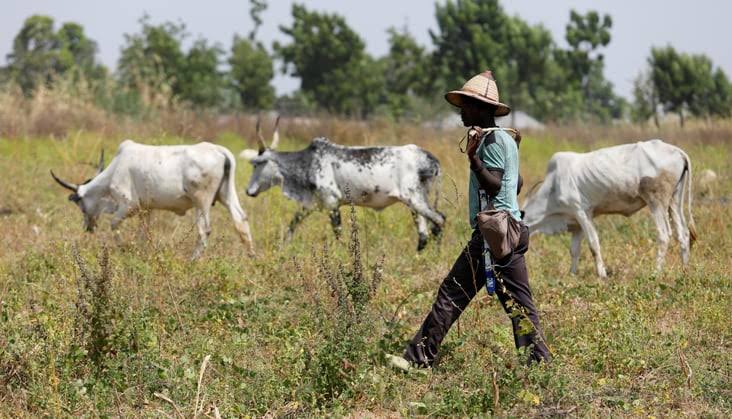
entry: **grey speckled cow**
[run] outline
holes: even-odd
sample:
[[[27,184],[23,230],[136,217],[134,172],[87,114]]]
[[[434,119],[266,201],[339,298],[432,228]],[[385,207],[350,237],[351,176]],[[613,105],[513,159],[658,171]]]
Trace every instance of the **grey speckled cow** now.
[[[431,233],[438,237],[443,227],[446,217],[436,210],[437,199],[433,208],[429,203],[429,194],[433,185],[440,177],[441,170],[439,161],[430,153],[415,145],[379,147],[348,147],[335,144],[324,138],[315,138],[306,149],[292,152],[280,152],[273,150],[279,136],[275,128],[273,147],[268,149],[259,134],[259,152],[250,161],[254,168],[246,193],[253,197],[279,184],[285,196],[302,204],[303,208],[297,212],[289,226],[288,240],[292,235],[297,225],[314,210],[320,208],[330,210],[331,222],[337,236],[340,231],[340,206],[351,202],[355,205],[380,210],[400,201],[412,210],[419,235],[418,250],[423,250],[428,240],[427,220],[432,224]]]

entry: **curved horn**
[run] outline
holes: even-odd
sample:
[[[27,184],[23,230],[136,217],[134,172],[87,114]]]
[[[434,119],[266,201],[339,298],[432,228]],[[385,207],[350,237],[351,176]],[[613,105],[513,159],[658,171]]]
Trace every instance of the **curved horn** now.
[[[50,170],[50,173],[54,180],[58,183],[63,187],[72,191],[77,192],[79,185],[67,182],[59,178],[54,174],[52,170]]]
[[[278,147],[280,137],[278,129],[280,120],[280,115],[278,115],[275,123],[273,137],[272,142],[270,148],[274,150]]]
[[[261,129],[261,118],[262,117],[258,116],[256,124],[256,130],[259,153],[261,154],[266,150],[266,146],[264,140]]]
[[[100,155],[97,171],[96,175],[100,174],[103,171],[105,167],[104,162],[104,149],[102,149]]]
[[[534,184],[530,189],[526,195],[525,194],[526,198],[527,199],[533,195],[533,194],[540,185],[543,184],[544,180],[545,179],[542,179]]]

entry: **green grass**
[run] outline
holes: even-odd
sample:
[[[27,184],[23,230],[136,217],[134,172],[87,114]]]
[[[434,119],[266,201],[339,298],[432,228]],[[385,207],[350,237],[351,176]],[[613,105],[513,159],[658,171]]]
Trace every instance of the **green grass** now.
[[[449,218],[444,237],[419,254],[415,252],[417,237],[408,209],[397,205],[380,212],[356,209],[360,250],[356,258],[349,249],[349,235],[336,242],[324,213],[309,217],[290,244],[281,241],[296,206],[274,189],[255,199],[239,196],[251,219],[258,258],[247,258],[222,207],[213,208],[213,233],[202,261],[188,261],[196,238],[192,217],[156,212],[147,228],[133,218],[122,224],[120,244],[115,241],[106,218],[95,235],[83,234],[81,215],[48,174],[48,168],[73,181],[91,176],[99,147],[104,146],[109,157],[120,139],[81,134],[64,139],[0,140],[0,206],[11,213],[0,216],[0,416],[122,415],[127,416],[193,415],[197,407],[207,415],[237,416],[346,414],[464,416],[502,415],[653,416],[729,416],[732,411],[730,262],[732,258],[732,213],[727,200],[698,198],[694,209],[700,234],[687,273],[681,269],[677,245],[671,245],[664,274],[654,275],[655,231],[646,210],[631,218],[609,217],[597,219],[605,260],[612,274],[607,281],[597,280],[586,243],[577,277],[569,275],[568,235],[533,237],[527,260],[534,293],[555,362],[532,369],[525,368],[514,348],[508,319],[496,300],[481,292],[448,335],[438,367],[427,374],[402,374],[386,367],[383,353],[400,353],[430,308],[437,287],[468,237],[465,188],[468,171],[451,132],[401,139],[393,128],[363,138],[372,143],[415,142],[438,155],[446,172],[440,206]],[[611,141],[575,144],[559,139],[525,136],[521,149],[522,172],[529,186],[542,178],[547,159],[558,149],[588,150]],[[716,198],[732,196],[728,163],[730,148],[727,144],[707,145],[690,142],[681,144],[692,157],[695,173],[710,167],[720,175]],[[359,287],[367,284],[383,255],[382,278],[374,294],[364,299]],[[249,163],[238,162],[237,189],[243,192],[251,170]],[[234,135],[223,135],[217,140],[237,153],[246,142]],[[304,144],[284,137],[282,148],[295,149]],[[354,257],[365,264],[363,276],[355,272]],[[349,211],[343,208],[344,232],[350,230]],[[182,139],[147,139],[151,143],[179,143]],[[109,256],[107,273],[100,271],[107,251]],[[210,356],[199,387],[202,362]]]

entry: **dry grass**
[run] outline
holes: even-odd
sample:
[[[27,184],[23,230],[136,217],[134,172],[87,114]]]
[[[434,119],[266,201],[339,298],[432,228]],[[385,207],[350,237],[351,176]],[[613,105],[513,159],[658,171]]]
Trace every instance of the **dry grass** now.
[[[670,248],[666,273],[656,276],[651,272],[655,255],[653,227],[646,210],[630,219],[608,216],[597,221],[605,256],[612,275],[606,282],[596,279],[586,246],[577,276],[569,276],[568,236],[533,237],[528,259],[533,288],[555,361],[550,365],[529,370],[523,367],[514,349],[509,324],[498,303],[481,292],[448,336],[439,366],[428,374],[404,375],[385,367],[382,354],[400,352],[429,309],[438,285],[468,237],[465,189],[468,171],[457,146],[461,131],[440,132],[418,126],[331,120],[302,123],[284,120],[282,149],[298,149],[312,136],[323,135],[347,144],[419,144],[438,156],[445,172],[441,208],[449,218],[442,242],[416,254],[417,235],[407,208],[395,206],[381,212],[356,210],[361,271],[368,271],[384,257],[380,283],[354,327],[342,329],[338,295],[354,271],[349,240],[335,241],[325,213],[311,216],[288,245],[281,241],[296,206],[275,189],[255,199],[239,195],[251,218],[258,258],[247,258],[225,212],[217,206],[213,211],[213,232],[203,261],[187,261],[196,238],[192,218],[156,212],[149,227],[132,218],[122,228],[122,242],[116,244],[104,221],[95,236],[82,233],[80,214],[48,175],[49,167],[71,179],[85,179],[101,146],[111,152],[124,135],[152,143],[190,142],[200,134],[236,151],[254,142],[252,118],[177,115],[177,121],[129,121],[97,116],[80,133],[75,121],[53,135],[31,124],[0,99],[0,117],[18,127],[0,140],[0,232],[0,416],[135,416],[182,415],[234,416],[333,415],[380,416],[432,415],[481,416],[729,416],[732,408],[729,314],[732,310],[729,265],[732,259],[729,155],[729,122],[661,132],[691,155],[696,173],[709,167],[721,175],[715,196],[696,200],[695,213],[701,238],[693,250],[689,271],[682,271],[676,245]],[[522,171],[529,185],[541,177],[550,154],[561,149],[585,150],[606,144],[655,136],[634,128],[555,128],[539,133],[525,133],[521,148]],[[80,283],[87,283],[77,265],[87,266],[87,278],[105,278],[103,323],[80,308]],[[104,335],[103,351],[79,341],[78,329]],[[252,168],[242,161],[237,168],[238,190],[243,191]],[[93,303],[96,285],[88,285],[83,294]],[[109,272],[100,276],[94,273],[100,262]],[[104,246],[109,248],[108,265],[104,265]]]

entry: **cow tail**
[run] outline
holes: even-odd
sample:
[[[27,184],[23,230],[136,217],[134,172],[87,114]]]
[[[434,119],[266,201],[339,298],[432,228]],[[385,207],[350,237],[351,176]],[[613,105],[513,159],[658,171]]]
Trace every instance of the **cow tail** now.
[[[693,218],[692,207],[692,168],[691,161],[687,153],[681,151],[685,160],[685,164],[684,175],[681,177],[685,177],[684,181],[687,194],[688,216],[689,217],[688,226],[690,237],[690,246],[697,240],[697,235],[695,223]],[[683,200],[683,192],[682,194],[682,202]]]
[[[234,197],[236,197],[235,175],[236,171],[235,169],[236,165],[233,155],[227,150],[222,150],[225,159],[224,162],[224,172],[219,186],[217,195],[218,199],[227,202]]]

